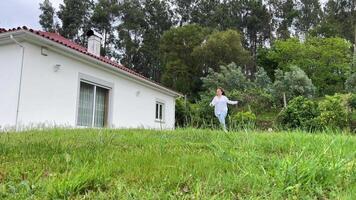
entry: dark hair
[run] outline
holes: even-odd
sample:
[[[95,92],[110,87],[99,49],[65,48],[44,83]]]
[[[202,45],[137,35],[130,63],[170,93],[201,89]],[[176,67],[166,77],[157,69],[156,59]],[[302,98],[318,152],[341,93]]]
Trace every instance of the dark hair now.
[[[221,90],[223,96],[224,94],[225,96],[225,92],[223,88],[219,87],[217,89]]]

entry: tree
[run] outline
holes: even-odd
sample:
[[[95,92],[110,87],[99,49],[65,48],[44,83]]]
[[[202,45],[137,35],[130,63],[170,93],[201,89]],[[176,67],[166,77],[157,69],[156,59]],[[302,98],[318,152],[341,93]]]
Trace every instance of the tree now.
[[[48,0],[44,0],[43,3],[40,3],[40,9],[42,13],[41,14],[39,17],[40,18],[39,22],[42,27],[44,31],[50,32],[54,32],[55,28],[54,24],[55,10],[52,5],[52,3]]]
[[[328,94],[333,94],[344,90],[344,83],[348,74],[350,73],[351,55],[350,43],[343,39],[339,38],[321,38],[309,37],[302,44],[298,39],[292,38],[285,41],[276,41],[268,53],[267,57],[271,62],[277,64],[277,68],[288,72],[290,65],[298,65],[311,79],[317,88],[319,95]]]
[[[169,30],[172,25],[171,18],[172,20],[172,14],[167,3],[168,2],[157,0],[146,0],[142,1],[138,0],[123,1],[118,8],[120,13],[119,18],[121,22],[117,28],[119,37],[116,43],[116,46],[122,53],[121,63],[131,68],[145,76],[157,81],[160,81],[162,68],[159,55],[159,43],[164,31]]]
[[[291,34],[290,29],[292,26],[295,19],[298,15],[298,13],[295,2],[292,0],[269,0],[268,3],[269,11],[272,15],[272,19],[274,26],[275,24],[274,30],[278,39],[286,39],[290,38]]]
[[[345,87],[347,92],[356,93],[356,72],[354,73],[347,79],[345,83]]]
[[[255,86],[261,89],[265,89],[263,90],[268,91],[271,89],[272,82],[266,71],[262,67],[258,67],[257,70],[257,72],[255,74],[255,81],[254,79]]]
[[[318,25],[320,21],[321,15],[322,17],[322,12],[319,0],[298,0],[297,4],[299,9],[296,11],[298,11],[298,15],[296,18],[296,28],[298,33],[306,35],[305,34],[310,30]]]
[[[244,91],[253,87],[253,86],[252,82],[248,80],[242,71],[241,67],[239,67],[234,63],[232,63],[228,65],[221,65],[220,68],[219,72],[215,72],[214,70],[210,69],[209,68],[209,72],[207,76],[202,78],[203,84],[203,88],[206,90],[214,90],[218,87],[223,87],[225,90],[230,91],[236,90],[239,91]]]
[[[109,56],[109,54],[112,58],[114,56],[115,52],[110,49],[109,46],[110,44],[114,44],[115,37],[114,34],[114,28],[113,23],[117,20],[118,12],[119,7],[118,0],[99,0],[95,5],[94,12],[93,10],[93,14],[91,17],[91,22],[93,26],[98,32],[102,34],[103,38],[103,46],[101,51],[101,55],[104,56]]]
[[[219,71],[219,65],[226,65],[233,62],[242,67],[246,70],[248,66],[252,65],[252,61],[248,51],[246,51],[242,45],[241,40],[242,40],[240,35],[237,31],[233,30],[226,30],[228,31],[216,32],[212,33],[203,43],[195,48],[192,55],[200,61],[196,64],[200,65],[203,70],[203,74],[206,75],[208,69],[211,68],[215,71]]]
[[[201,87],[201,82],[200,78],[202,77],[203,71],[198,63],[201,62],[194,57],[193,52],[196,47],[201,45],[206,38],[210,31],[207,29],[197,25],[187,25],[181,27],[173,28],[165,32],[162,37],[160,44],[160,51],[163,70],[162,81],[165,85],[185,94],[187,94],[192,97],[197,97]]]
[[[90,13],[93,4],[91,0],[84,0],[80,1],[74,0],[64,0],[62,5],[61,3],[57,14],[62,23],[62,26],[60,30],[61,35],[67,38],[83,44],[85,43],[85,36],[86,30],[90,28],[91,24],[89,22],[90,17]]]
[[[192,10],[191,19],[192,23],[195,23],[205,27],[210,27],[219,30],[226,30],[230,28],[236,28],[233,23],[234,19],[230,15],[231,8],[229,7],[228,2],[230,1],[212,0],[201,0],[197,2],[197,3],[194,10]]]
[[[192,13],[194,10],[199,0],[170,0],[171,5],[174,5],[174,10],[173,10],[175,14],[174,16],[179,26],[182,26],[190,23],[192,18]]]
[[[284,72],[280,70],[276,70],[275,78],[275,82],[273,84],[274,96],[281,102],[285,95],[287,101],[288,101],[298,96],[311,97],[315,94],[315,88],[312,82],[303,70],[296,66],[290,66],[290,71]]]
[[[356,18],[356,8],[354,0],[329,0],[326,5],[324,9],[324,14],[321,21],[318,26],[311,30],[311,34],[314,36],[335,37],[342,37],[354,43],[355,36]]]
[[[262,0],[251,0],[249,1],[245,1],[244,7],[245,7],[244,13],[246,13],[243,18],[243,25],[246,29],[245,35],[247,39],[248,46],[255,61],[257,57],[257,49],[263,46],[265,42],[271,38],[272,31],[270,25],[272,19],[266,7],[262,2]],[[251,71],[255,72],[255,68]]]

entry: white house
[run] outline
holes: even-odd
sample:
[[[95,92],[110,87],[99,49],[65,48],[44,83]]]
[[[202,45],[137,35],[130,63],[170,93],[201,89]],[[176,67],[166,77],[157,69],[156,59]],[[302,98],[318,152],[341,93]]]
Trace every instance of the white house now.
[[[88,48],[83,47],[55,33],[36,31],[24,27],[10,30],[0,29],[0,129],[15,127],[25,127],[41,125],[51,126],[86,127],[142,128],[154,128],[173,129],[175,122],[175,99],[181,94],[160,85],[125,67],[108,59],[100,56],[100,38],[91,31],[88,32]]]

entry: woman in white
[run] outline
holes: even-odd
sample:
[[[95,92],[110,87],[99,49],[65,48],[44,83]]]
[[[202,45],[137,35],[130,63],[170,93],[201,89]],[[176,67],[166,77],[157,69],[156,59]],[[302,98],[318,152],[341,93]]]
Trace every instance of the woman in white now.
[[[218,119],[225,132],[227,131],[225,123],[225,120],[228,110],[227,104],[237,105],[238,101],[231,101],[226,97],[223,89],[219,87],[216,92],[216,96],[215,96],[210,104],[210,106],[214,106],[215,107],[214,111],[215,115]]]

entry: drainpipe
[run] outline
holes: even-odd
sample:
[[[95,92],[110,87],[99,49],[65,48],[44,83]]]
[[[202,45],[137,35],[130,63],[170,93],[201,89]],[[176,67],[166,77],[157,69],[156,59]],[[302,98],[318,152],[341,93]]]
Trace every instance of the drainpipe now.
[[[20,78],[19,82],[18,97],[17,102],[16,119],[15,123],[16,129],[17,132],[19,129],[18,121],[19,119],[19,113],[20,101],[21,93],[22,83],[22,79],[24,64],[24,59],[25,47],[18,42],[13,36],[14,35],[10,35],[10,39],[16,43],[22,50],[21,66],[20,71]]]

